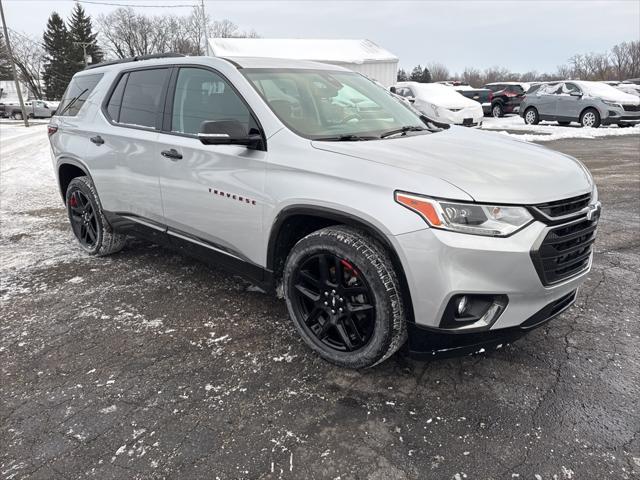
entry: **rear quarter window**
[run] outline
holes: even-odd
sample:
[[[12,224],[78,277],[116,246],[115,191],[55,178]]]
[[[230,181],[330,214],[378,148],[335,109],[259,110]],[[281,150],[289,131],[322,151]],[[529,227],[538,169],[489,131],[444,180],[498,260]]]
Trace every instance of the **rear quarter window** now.
[[[85,75],[74,77],[71,81],[64,94],[57,110],[59,116],[76,116],[80,111],[86,100],[104,75],[102,74],[94,74],[90,75]]]

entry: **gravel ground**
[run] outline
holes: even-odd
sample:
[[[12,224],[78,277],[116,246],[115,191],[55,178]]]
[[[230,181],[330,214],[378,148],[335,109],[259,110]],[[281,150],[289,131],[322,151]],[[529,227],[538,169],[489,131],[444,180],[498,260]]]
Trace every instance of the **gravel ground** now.
[[[0,263],[1,278],[0,363],[0,478],[125,478],[456,479],[640,479],[640,328],[637,321],[640,315],[640,136],[551,141],[544,145],[582,158],[596,177],[604,207],[593,269],[574,307],[550,323],[517,342],[493,353],[424,363],[398,355],[374,369],[356,372],[335,368],[312,355],[293,332],[283,303],[257,291],[241,280],[144,242],[132,241],[122,253],[106,259],[86,258],[74,243],[51,175],[44,126],[28,131],[0,130],[2,155]]]

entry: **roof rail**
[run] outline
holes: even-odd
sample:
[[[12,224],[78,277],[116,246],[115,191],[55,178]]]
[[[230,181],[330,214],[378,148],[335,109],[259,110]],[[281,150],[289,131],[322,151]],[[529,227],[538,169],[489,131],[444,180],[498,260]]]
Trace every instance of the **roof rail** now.
[[[165,53],[153,54],[143,55],[132,57],[109,61],[99,63],[87,66],[84,70],[88,70],[105,66],[139,61],[162,58],[180,57],[184,57],[185,55],[178,53],[170,52]]]

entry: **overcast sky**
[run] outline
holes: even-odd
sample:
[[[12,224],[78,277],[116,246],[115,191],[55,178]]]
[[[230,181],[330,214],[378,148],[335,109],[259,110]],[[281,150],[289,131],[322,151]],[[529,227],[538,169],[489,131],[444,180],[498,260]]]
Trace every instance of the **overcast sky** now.
[[[640,0],[554,0],[525,1],[520,0],[485,1],[481,0],[419,1],[339,1],[317,0],[279,1],[205,0],[206,12],[216,19],[228,18],[245,30],[255,29],[261,37],[282,38],[368,38],[400,57],[400,66],[407,68],[436,61],[446,64],[452,72],[462,71],[467,66],[482,68],[497,65],[519,72],[534,70],[541,72],[552,71],[575,53],[601,52],[620,42],[640,39]],[[75,3],[70,0],[2,0],[8,25],[16,30],[41,36],[49,14],[55,10],[66,18]],[[99,2],[149,6],[136,9],[149,15],[165,13],[180,15],[189,13],[189,8],[159,8],[158,5],[187,5],[201,2],[193,0],[90,0]],[[92,17],[114,10],[117,6],[85,4],[84,8]]]

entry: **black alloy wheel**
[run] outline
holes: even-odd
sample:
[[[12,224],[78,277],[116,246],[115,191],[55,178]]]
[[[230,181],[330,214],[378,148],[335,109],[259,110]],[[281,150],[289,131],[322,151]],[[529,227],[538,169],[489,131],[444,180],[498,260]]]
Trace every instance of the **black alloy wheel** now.
[[[99,235],[99,224],[95,209],[85,194],[79,190],[74,190],[71,195],[68,201],[69,216],[74,234],[84,248],[91,250],[95,248]]]
[[[303,326],[308,332],[313,340],[323,346],[339,352],[354,352],[366,346],[374,333],[376,313],[374,297],[369,285],[359,270],[348,260],[329,252],[324,252],[311,255],[298,264],[293,276],[295,293],[291,299],[296,315],[303,320]]]

